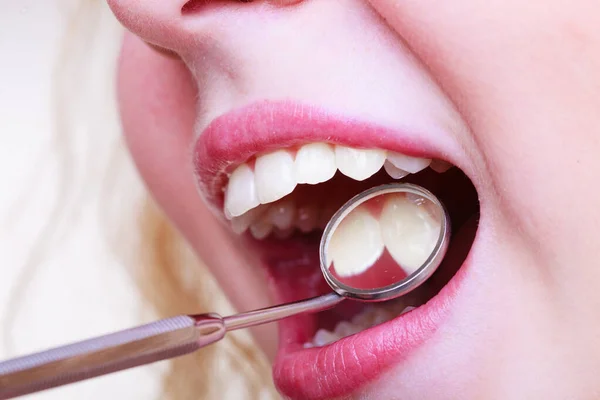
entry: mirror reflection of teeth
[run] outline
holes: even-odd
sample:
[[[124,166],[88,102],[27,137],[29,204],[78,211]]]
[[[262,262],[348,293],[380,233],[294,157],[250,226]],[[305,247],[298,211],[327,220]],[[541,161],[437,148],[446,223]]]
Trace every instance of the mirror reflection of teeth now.
[[[333,266],[338,276],[343,277],[347,277],[361,274],[367,270],[379,259],[385,248],[380,228],[379,221],[364,206],[359,206],[343,219],[333,233],[330,240],[328,248],[328,263]]]
[[[343,219],[333,233],[328,248],[328,264],[332,264],[337,275],[341,277],[348,277],[362,274],[377,262],[386,248],[397,264],[409,275],[417,270],[430,256],[438,240],[441,228],[441,213],[431,212],[431,206],[437,207],[430,201],[419,196],[403,194],[387,195],[380,213],[377,218],[363,205],[359,206]]]
[[[434,249],[438,241],[441,228],[441,213],[439,219],[431,213],[428,206],[433,205],[429,200],[421,198],[415,199],[410,196],[405,195],[401,196],[388,196],[383,207],[380,218],[380,223],[383,241],[388,251],[396,262],[400,265],[407,274],[411,274],[424,264]]]

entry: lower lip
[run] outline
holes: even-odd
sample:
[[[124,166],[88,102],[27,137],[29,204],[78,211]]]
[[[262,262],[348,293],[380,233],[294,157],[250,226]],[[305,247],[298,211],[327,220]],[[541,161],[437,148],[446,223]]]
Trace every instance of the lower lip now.
[[[437,295],[420,307],[387,322],[323,347],[304,349],[303,344],[310,341],[318,323],[316,315],[302,315],[279,321],[279,349],[273,368],[273,374],[276,386],[281,393],[291,398],[312,399],[329,399],[350,394],[376,378],[392,366],[402,362],[416,349],[421,347],[438,329],[449,313],[453,300],[466,276],[469,269],[470,254],[456,273]],[[267,268],[279,301],[291,301],[326,293],[329,289],[314,263],[318,263],[317,259],[309,260],[305,259],[299,263],[305,265],[304,274],[298,272],[298,266],[287,266],[283,269],[294,268],[294,280],[287,279],[285,273],[281,277],[277,272],[282,268]],[[287,246],[280,246],[287,249],[287,258],[294,249]],[[273,247],[268,245],[268,253],[274,254]],[[348,299],[343,305],[350,305]],[[268,265],[273,266],[273,258]]]

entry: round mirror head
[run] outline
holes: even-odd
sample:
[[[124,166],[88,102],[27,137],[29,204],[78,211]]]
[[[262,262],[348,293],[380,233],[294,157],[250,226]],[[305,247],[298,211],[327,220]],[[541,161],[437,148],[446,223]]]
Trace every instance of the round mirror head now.
[[[398,183],[375,187],[361,193],[350,200],[334,215],[326,227],[320,245],[321,269],[329,285],[340,295],[365,301],[385,301],[404,295],[419,286],[432,275],[442,261],[448,246],[450,235],[449,218],[443,205],[432,193],[417,185]]]

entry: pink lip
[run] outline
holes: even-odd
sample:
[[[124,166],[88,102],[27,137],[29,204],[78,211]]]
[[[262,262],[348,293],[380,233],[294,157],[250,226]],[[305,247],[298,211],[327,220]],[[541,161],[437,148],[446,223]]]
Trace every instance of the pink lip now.
[[[347,395],[375,378],[391,366],[400,362],[422,345],[433,335],[448,314],[452,301],[465,278],[469,263],[468,257],[455,276],[429,302],[410,312],[383,324],[323,347],[304,349],[302,344],[310,339],[309,335],[316,322],[316,316],[304,315],[280,321],[280,347],[273,369],[274,379],[279,390],[291,398],[324,399]],[[445,152],[423,138],[349,118],[331,115],[320,109],[289,103],[260,102],[228,113],[213,120],[199,137],[194,148],[194,162],[200,189],[209,202],[221,212],[223,204],[223,188],[227,181],[227,175],[234,167],[260,153],[310,142],[326,142],[365,148],[382,148],[420,157],[441,158]],[[278,277],[273,266],[278,260],[267,260],[269,276],[281,301],[297,300],[285,296],[285,279]],[[317,286],[304,285],[293,294],[306,297],[317,294]],[[280,245],[286,258],[298,256],[292,247]],[[314,279],[305,273],[306,279]]]
[[[467,258],[457,273],[443,289],[427,303],[392,320],[326,346],[316,348],[304,349],[301,342],[290,338],[296,338],[302,327],[297,325],[309,322],[301,319],[289,319],[280,322],[280,337],[282,341],[273,369],[274,379],[279,390],[290,398],[313,399],[327,399],[340,397],[355,391],[368,382],[376,378],[387,369],[399,363],[427,341],[443,322],[451,307],[452,300],[458,291],[470,266]],[[283,338],[289,339],[284,342]]]
[[[233,168],[260,153],[311,142],[326,142],[360,148],[382,148],[417,157],[442,158],[443,151],[417,132],[402,132],[344,116],[334,115],[320,108],[288,102],[279,102],[263,101],[230,112],[214,119],[198,138],[194,150],[194,164],[200,190],[210,204],[222,210],[223,201],[223,188],[227,181],[227,175]]]

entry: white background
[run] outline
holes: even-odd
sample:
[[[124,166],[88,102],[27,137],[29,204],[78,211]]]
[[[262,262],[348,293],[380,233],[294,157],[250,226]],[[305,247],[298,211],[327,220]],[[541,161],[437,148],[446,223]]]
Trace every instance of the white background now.
[[[101,180],[87,179],[81,171],[89,152],[92,136],[101,131],[102,151],[117,140],[118,127],[107,122],[103,128],[104,117],[112,112],[80,116],[84,122],[75,124],[74,134],[71,138],[55,140],[59,134],[57,126],[56,62],[65,43],[66,16],[73,10],[68,3],[57,4],[53,1],[25,0],[0,0],[0,261],[0,359],[142,323],[143,310],[134,285],[123,263],[112,253],[103,237],[102,219],[98,212],[98,200],[93,197],[98,193]],[[159,364],[113,375],[31,396],[36,399],[149,399],[157,397],[160,373],[164,365]],[[100,26],[112,39],[89,45],[112,55],[118,44],[119,30],[116,23],[107,22],[110,15],[103,1],[87,1],[95,4],[96,14],[102,16]],[[104,76],[89,79],[90,89],[101,98],[110,98],[113,88]],[[91,76],[100,76],[114,60],[101,54],[86,67]],[[61,141],[71,140],[72,161],[67,167],[68,182],[61,180],[65,158],[61,151]],[[67,198],[61,198],[62,188],[77,186],[80,190]],[[96,132],[85,127],[91,120],[96,128]],[[72,85],[79,85],[74,76]],[[57,214],[64,217],[51,220]],[[124,174],[134,174],[128,170]]]

